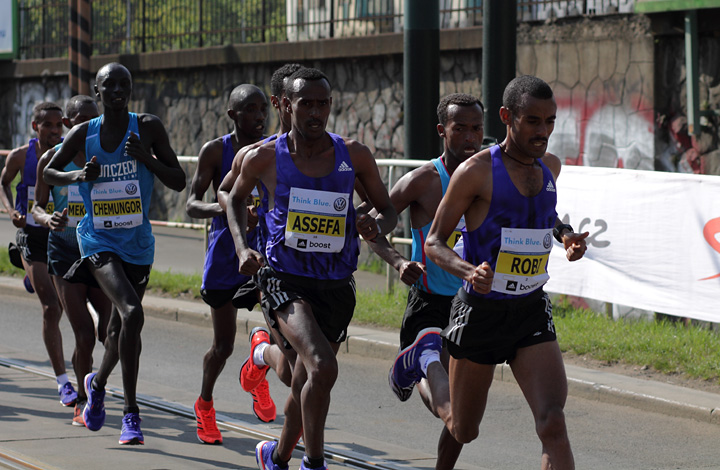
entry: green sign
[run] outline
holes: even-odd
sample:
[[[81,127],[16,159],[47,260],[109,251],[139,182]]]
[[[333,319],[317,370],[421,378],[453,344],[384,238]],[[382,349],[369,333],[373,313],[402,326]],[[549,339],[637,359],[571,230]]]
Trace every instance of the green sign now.
[[[635,7],[635,13],[655,13],[669,11],[679,11],[712,8],[720,8],[720,0],[636,0]]]

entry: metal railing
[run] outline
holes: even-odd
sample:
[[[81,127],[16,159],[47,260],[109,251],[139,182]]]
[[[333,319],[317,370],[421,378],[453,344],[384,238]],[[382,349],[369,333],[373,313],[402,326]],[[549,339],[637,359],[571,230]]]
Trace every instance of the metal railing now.
[[[95,55],[177,50],[234,44],[282,42],[372,35],[403,32],[404,0],[107,0],[91,0],[91,48]],[[52,0],[19,0],[20,60],[68,56],[68,1]],[[518,21],[531,21],[570,16],[633,12],[634,0],[521,0],[517,2]],[[482,25],[482,0],[439,0],[441,30]]]

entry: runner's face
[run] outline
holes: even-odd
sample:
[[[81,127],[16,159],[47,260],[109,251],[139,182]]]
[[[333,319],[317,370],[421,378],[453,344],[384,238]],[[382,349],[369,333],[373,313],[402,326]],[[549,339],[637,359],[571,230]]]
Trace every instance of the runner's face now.
[[[461,162],[480,151],[484,134],[483,128],[484,122],[484,115],[482,110],[478,104],[471,106],[450,105],[448,108],[448,118],[440,133],[444,140],[445,151],[446,155]]]
[[[86,103],[82,103],[76,115],[70,119],[72,126],[74,126],[90,120],[99,116],[99,111],[96,103],[84,102]]]
[[[262,137],[265,130],[266,122],[268,115],[268,103],[264,96],[257,93],[250,96],[243,101],[240,108],[236,110],[236,124],[240,132],[250,138],[259,139]]]
[[[100,78],[96,86],[97,93],[100,97],[101,101],[106,109],[122,110],[127,107],[132,91],[132,80],[126,69],[118,67],[113,67],[108,69]]]
[[[511,114],[510,136],[515,146],[526,155],[535,158],[542,158],[547,150],[548,140],[554,129],[557,107],[554,98],[542,99],[526,96],[517,114]]]
[[[331,108],[332,100],[330,87],[327,81],[323,79],[319,80],[309,80],[297,79],[301,82],[296,92],[293,94],[291,102],[292,122],[293,128],[306,138],[316,138],[324,136],[327,123]]]
[[[41,146],[45,148],[49,148],[53,147],[61,142],[61,137],[63,132],[62,113],[60,110],[45,110],[40,113],[38,121],[35,122],[33,127],[36,131],[38,140]]]

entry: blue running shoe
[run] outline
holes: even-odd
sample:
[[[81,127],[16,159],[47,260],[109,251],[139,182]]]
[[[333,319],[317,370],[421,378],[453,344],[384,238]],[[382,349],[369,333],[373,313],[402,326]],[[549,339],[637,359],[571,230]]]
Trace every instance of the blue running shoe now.
[[[418,359],[424,350],[429,349],[434,349],[441,352],[442,346],[442,337],[440,336],[441,330],[438,328],[427,328],[420,331],[412,344],[399,352],[394,363],[389,372],[389,383],[391,388],[400,401],[404,401],[408,400],[412,393],[414,387],[424,376],[421,370]]]
[[[25,275],[23,282],[25,288],[28,293],[35,293],[35,291],[32,285],[32,283],[28,275]]]
[[[97,373],[88,373],[84,379],[84,384],[87,395],[87,402],[83,411],[83,417],[86,427],[92,431],[97,431],[101,429],[104,424],[106,415],[104,405],[105,390],[97,391],[92,388],[92,381],[96,374]]]
[[[272,455],[274,450],[277,445],[277,441],[261,441],[256,446],[255,454],[259,470],[284,470],[289,469],[287,465],[283,467],[277,464],[272,461]]]
[[[67,382],[60,388],[58,392],[60,397],[60,403],[64,406],[68,407],[70,406],[74,406],[77,400],[77,394],[71,383]]]
[[[144,445],[144,438],[140,427],[141,419],[138,413],[126,413],[122,420],[122,429],[119,444],[124,445]]]
[[[328,463],[324,461],[322,466],[314,468],[308,467],[306,461],[305,457],[304,456],[301,463],[300,470],[328,470],[327,464]]]

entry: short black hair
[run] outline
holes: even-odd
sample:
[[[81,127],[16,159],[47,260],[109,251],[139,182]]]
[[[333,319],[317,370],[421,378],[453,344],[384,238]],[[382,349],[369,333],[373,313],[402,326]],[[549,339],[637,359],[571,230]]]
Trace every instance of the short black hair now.
[[[230,94],[227,105],[229,109],[237,110],[238,107],[242,106],[245,101],[250,97],[256,95],[261,95],[267,102],[267,98],[262,90],[257,86],[250,84],[242,84],[235,87]]]
[[[95,99],[89,96],[85,95],[75,95],[68,100],[65,107],[65,117],[70,119],[77,115],[82,105],[86,103],[96,103]]]
[[[102,77],[108,75],[111,70],[118,68],[125,71],[132,82],[132,75],[128,69],[123,65],[117,62],[112,62],[107,64],[106,64],[101,67],[96,74],[96,83],[100,83]]]
[[[332,90],[330,82],[326,75],[319,69],[303,67],[295,72],[288,78],[285,93],[286,91],[286,96],[291,97],[297,90],[294,89],[294,84],[296,80],[301,79],[306,81],[325,80]]]
[[[59,111],[62,115],[62,108],[58,105],[55,102],[44,101],[37,104],[33,107],[33,122],[40,122],[41,114],[47,111]]]
[[[552,90],[546,82],[537,77],[529,75],[525,75],[514,78],[506,87],[503,94],[503,106],[508,109],[514,114],[517,114],[523,104],[524,97],[527,95],[534,98],[541,99],[551,99],[554,95]]]
[[[282,66],[273,72],[270,83],[271,94],[279,97],[284,91],[285,79],[289,77],[298,70],[304,67],[303,65],[296,63],[287,63]]]
[[[438,122],[443,125],[447,124],[448,116],[448,109],[451,105],[464,106],[473,106],[477,104],[484,113],[484,107],[481,101],[477,98],[471,95],[463,93],[454,93],[447,95],[441,99],[437,107],[437,112]]]

